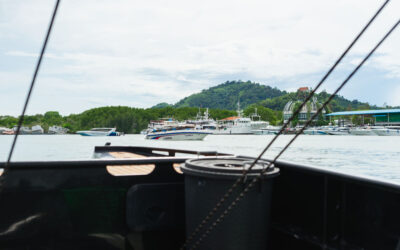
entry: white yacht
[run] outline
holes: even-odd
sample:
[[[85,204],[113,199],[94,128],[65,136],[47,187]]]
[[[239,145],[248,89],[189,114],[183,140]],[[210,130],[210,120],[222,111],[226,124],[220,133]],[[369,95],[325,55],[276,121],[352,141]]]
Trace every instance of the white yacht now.
[[[174,141],[189,140],[202,140],[208,135],[212,133],[204,130],[196,130],[193,126],[181,125],[180,126],[172,127],[166,127],[159,129],[155,129],[152,131],[147,133],[145,138],[147,139],[156,140],[170,140]]]
[[[241,117],[243,116],[243,112],[240,108],[240,104],[238,102],[238,107],[237,112],[238,116],[230,117],[223,119],[218,121],[218,126],[214,134],[253,134],[252,129],[251,119],[246,117]]]
[[[36,126],[32,126],[31,133],[34,134],[42,134],[44,133],[44,129],[39,125],[34,125]]]
[[[140,133],[144,135],[146,135],[149,133],[159,130],[168,129],[173,128],[179,126],[179,122],[171,118],[162,118],[158,120],[151,120],[148,125],[147,129],[142,130]]]
[[[49,126],[48,133],[51,134],[66,134],[68,131],[68,129],[66,128],[61,127],[61,126],[54,125],[50,127]]]
[[[197,130],[201,130],[206,131],[209,133],[213,134],[217,128],[217,124],[215,120],[209,117],[209,109],[207,108],[203,116],[201,113],[200,108],[195,120],[188,120],[184,123],[188,124],[192,124],[195,125],[194,129]]]
[[[258,130],[266,128],[268,125],[269,127],[269,123],[270,122],[261,120],[261,116],[257,114],[257,108],[255,108],[255,113],[254,113],[250,116],[251,118],[251,129],[254,130]]]
[[[79,134],[83,136],[118,136],[121,134],[115,130],[117,129],[115,128],[93,128],[90,130],[82,131],[78,131],[75,133]]]

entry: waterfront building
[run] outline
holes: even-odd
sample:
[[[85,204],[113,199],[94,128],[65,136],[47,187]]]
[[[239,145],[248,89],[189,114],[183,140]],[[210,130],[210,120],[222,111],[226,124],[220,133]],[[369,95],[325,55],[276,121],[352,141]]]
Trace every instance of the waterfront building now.
[[[301,104],[303,102],[310,92],[310,89],[306,87],[302,87],[298,89],[297,94],[297,100],[292,100],[288,102],[285,106],[283,110],[283,117],[285,124]],[[316,113],[321,104],[319,103],[318,102],[316,97],[314,97],[304,105],[298,115],[298,119],[297,119],[300,124],[304,123],[312,116]],[[319,119],[318,115],[314,120],[315,122]],[[325,114],[325,110],[323,110],[321,114]],[[322,119],[324,119],[323,117],[322,115]]]
[[[400,109],[381,109],[377,110],[366,110],[352,111],[336,112],[325,115],[330,118],[333,117],[343,117],[356,116],[360,116],[362,120],[362,124],[364,124],[364,118],[367,117],[372,117],[375,125],[380,126],[400,126]]]

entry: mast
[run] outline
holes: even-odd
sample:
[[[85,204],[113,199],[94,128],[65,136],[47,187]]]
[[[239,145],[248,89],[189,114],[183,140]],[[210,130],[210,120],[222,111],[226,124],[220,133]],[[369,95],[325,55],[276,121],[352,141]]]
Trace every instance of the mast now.
[[[239,118],[242,118],[243,114],[243,112],[240,108],[240,103],[238,100],[237,105],[237,114]]]

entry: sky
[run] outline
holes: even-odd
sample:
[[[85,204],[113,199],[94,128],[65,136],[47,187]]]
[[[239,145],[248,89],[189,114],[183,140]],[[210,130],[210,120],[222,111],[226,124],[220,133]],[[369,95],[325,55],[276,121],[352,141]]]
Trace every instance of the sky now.
[[[289,91],[293,91],[302,86],[314,87],[381,5],[384,1],[368,0],[338,0],[332,1],[310,0],[301,1],[291,0],[274,1],[266,0],[238,1],[234,0],[204,1],[172,0],[168,1],[90,0],[63,0],[60,7],[27,112],[31,114],[58,111],[64,115],[81,112],[90,108],[117,105],[146,108],[161,102],[174,103],[187,96],[229,80],[247,80]],[[54,6],[55,0],[0,0],[0,115],[19,115],[23,105]],[[340,94],[349,99],[356,99],[378,105],[400,105],[400,32],[398,28],[361,70],[357,73]],[[321,89],[332,92],[399,18],[400,1],[392,0]]]

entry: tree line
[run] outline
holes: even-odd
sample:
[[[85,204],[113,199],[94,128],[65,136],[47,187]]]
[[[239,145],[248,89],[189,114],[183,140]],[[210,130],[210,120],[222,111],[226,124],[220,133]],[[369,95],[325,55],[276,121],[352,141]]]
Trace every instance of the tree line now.
[[[137,133],[146,128],[151,120],[156,120],[162,118],[172,118],[181,121],[195,118],[199,111],[199,108],[191,107],[186,107],[176,108],[172,107],[154,108],[143,109],[124,106],[109,106],[90,109],[79,114],[73,114],[65,116],[60,115],[58,111],[49,111],[44,114],[26,115],[24,118],[23,126],[28,126],[41,125],[46,132],[50,126],[56,125],[68,128],[71,134],[79,130],[87,130],[96,127],[116,127],[118,131],[126,133]],[[260,115],[261,119],[269,121],[273,124],[278,124],[281,115],[280,113],[258,105],[250,105],[244,111],[245,116],[253,113],[256,106]],[[236,112],[232,110],[220,109],[209,109],[209,113],[211,118],[218,120],[231,116],[235,116]],[[6,116],[0,116],[0,126],[11,128],[18,124],[18,117]],[[201,107],[200,111],[203,114],[206,109]]]

